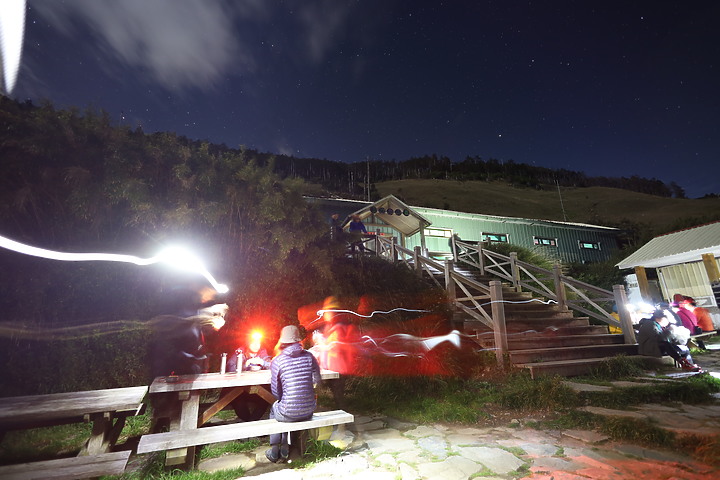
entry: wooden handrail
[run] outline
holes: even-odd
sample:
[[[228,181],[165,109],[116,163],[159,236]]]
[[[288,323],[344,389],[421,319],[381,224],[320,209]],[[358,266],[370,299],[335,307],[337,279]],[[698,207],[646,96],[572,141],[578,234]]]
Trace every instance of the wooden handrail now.
[[[479,301],[488,299],[492,296],[490,287],[465,277],[454,270],[456,265],[462,264],[478,269],[481,275],[489,274],[511,283],[516,291],[528,290],[545,298],[556,302],[560,309],[570,309],[616,327],[622,328],[626,343],[635,343],[634,332],[629,317],[625,318],[626,296],[617,294],[623,286],[614,286],[613,291],[606,290],[562,274],[558,265],[549,270],[518,260],[516,253],[507,256],[484,249],[482,243],[470,243],[452,238],[453,261],[444,265],[420,253],[420,247],[410,250],[400,246],[387,238],[378,238],[383,252],[390,251],[409,267],[420,274],[427,273],[434,279],[434,274],[444,273],[446,284],[435,283],[448,291],[451,302],[457,307],[495,330],[492,314],[485,311]],[[615,303],[621,320],[617,320],[604,304]],[[459,296],[458,288],[466,296]],[[465,304],[471,301],[473,308]]]

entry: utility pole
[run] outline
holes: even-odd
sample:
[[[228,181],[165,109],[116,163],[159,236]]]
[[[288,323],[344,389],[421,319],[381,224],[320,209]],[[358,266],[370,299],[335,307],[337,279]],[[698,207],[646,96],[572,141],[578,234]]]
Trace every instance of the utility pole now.
[[[562,197],[560,189],[559,183],[556,178],[556,185],[557,187],[560,200],[561,207],[564,221],[567,221],[567,219],[565,211]]]
[[[367,172],[366,176],[367,186],[367,201],[370,202],[370,168],[369,157],[370,156],[366,157]]]

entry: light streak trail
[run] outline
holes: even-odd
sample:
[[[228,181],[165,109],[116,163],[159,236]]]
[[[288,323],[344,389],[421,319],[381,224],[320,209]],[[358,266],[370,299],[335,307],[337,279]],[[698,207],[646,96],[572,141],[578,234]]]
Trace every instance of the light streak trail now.
[[[557,304],[558,302],[554,300],[547,300],[545,301],[541,299],[535,298],[521,301],[501,300],[493,300],[480,305],[481,307],[484,306],[489,305],[493,303],[499,303],[520,304],[534,302],[538,302],[546,305],[553,304]]]
[[[106,261],[132,263],[139,266],[144,266],[162,262],[181,269],[201,274],[219,293],[225,293],[230,290],[226,285],[218,283],[202,264],[199,259],[186,250],[176,247],[172,247],[164,250],[154,257],[144,258],[130,255],[106,253],[70,253],[54,251],[26,245],[0,236],[0,247],[31,256],[62,261]]]
[[[400,307],[385,311],[374,311],[368,315],[364,315],[351,310],[335,309],[317,310],[318,319],[321,318],[324,313],[346,313],[358,316],[358,317],[369,318],[373,317],[376,314],[387,314],[392,313],[396,311],[402,311],[416,313],[426,313],[430,310],[424,310],[410,309]]]
[[[26,0],[3,0],[0,3],[0,57],[2,57],[2,70],[5,90],[8,95],[11,94],[15,86],[20,65],[22,54],[25,20]]]
[[[171,315],[160,315],[144,321],[136,320],[118,320],[107,322],[51,328],[34,328],[23,324],[11,322],[0,322],[0,337],[16,339],[42,340],[46,341],[57,340],[73,340],[104,335],[114,335],[118,333],[149,328],[156,328],[156,325],[165,322],[169,319],[176,325],[180,325],[184,322],[205,326],[211,326],[217,330],[221,327],[220,323],[224,324],[223,315],[211,314],[201,312],[200,314],[182,318]]]
[[[384,311],[374,311],[368,315],[364,315],[357,312],[351,310],[339,309],[322,309],[317,311],[316,313],[318,316],[312,321],[308,324],[308,328],[310,328],[316,323],[323,319],[323,315],[326,313],[345,313],[353,315],[364,318],[371,318],[377,314],[387,314],[392,313],[398,311],[402,311],[414,313],[426,313],[430,310],[424,310],[410,309],[399,307],[390,310]]]
[[[460,331],[454,330],[445,335],[430,337],[418,337],[408,334],[394,334],[380,340],[380,344],[392,341],[396,339],[412,344],[419,344],[425,352],[432,350],[440,344],[447,341],[454,345],[456,348],[460,348]],[[365,343],[371,343],[377,347],[381,348],[377,341],[368,335],[361,337]]]
[[[329,351],[339,348],[365,346],[371,345],[374,346],[376,352],[388,357],[411,357],[422,358],[425,354],[444,342],[449,342],[459,349],[461,347],[460,340],[461,335],[469,338],[469,335],[461,334],[458,330],[454,330],[445,335],[429,337],[419,337],[408,334],[395,334],[385,337],[376,339],[368,335],[361,336],[359,342],[344,342],[339,340],[331,341],[320,348],[325,351]],[[385,345],[393,342],[402,344],[402,346],[419,346],[421,350],[416,352],[406,350],[396,351],[389,350]]]

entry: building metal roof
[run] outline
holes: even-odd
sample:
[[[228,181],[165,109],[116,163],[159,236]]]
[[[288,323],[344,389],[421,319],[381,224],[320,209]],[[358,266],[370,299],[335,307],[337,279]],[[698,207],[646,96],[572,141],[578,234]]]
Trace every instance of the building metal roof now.
[[[546,225],[556,227],[563,227],[589,229],[593,229],[611,232],[620,232],[619,228],[584,223],[539,219],[493,215],[489,214],[470,213],[457,211],[415,206],[414,209],[425,212],[432,212],[434,215],[446,217],[457,217],[492,220],[504,223],[519,223],[531,225]]]
[[[389,195],[354,212],[354,214],[359,215],[362,220],[374,215],[406,236],[410,236],[421,231],[431,223],[416,211],[394,196]]]
[[[622,269],[640,266],[648,268],[655,268],[692,262],[701,261],[702,255],[711,253],[716,257],[720,257],[720,221],[659,236],[654,238],[638,250],[620,262],[616,266]]]

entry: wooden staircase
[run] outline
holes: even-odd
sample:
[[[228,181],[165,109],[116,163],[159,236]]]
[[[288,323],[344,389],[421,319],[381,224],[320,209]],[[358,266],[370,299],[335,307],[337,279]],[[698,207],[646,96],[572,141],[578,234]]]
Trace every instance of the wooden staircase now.
[[[503,285],[503,296],[510,362],[517,367],[529,369],[533,378],[544,375],[576,376],[590,373],[592,369],[604,361],[618,355],[637,355],[637,345],[625,345],[623,334],[610,334],[607,325],[591,325],[588,318],[574,316],[572,311],[559,309],[557,305],[544,303],[541,299],[534,299],[530,293],[515,291],[511,286]],[[481,322],[461,313],[457,313],[454,322],[461,323],[464,332],[473,336],[478,344],[483,348],[495,348],[493,331]],[[492,277],[480,277],[469,272],[462,272],[466,275],[472,275],[475,280],[485,283],[496,279]]]

